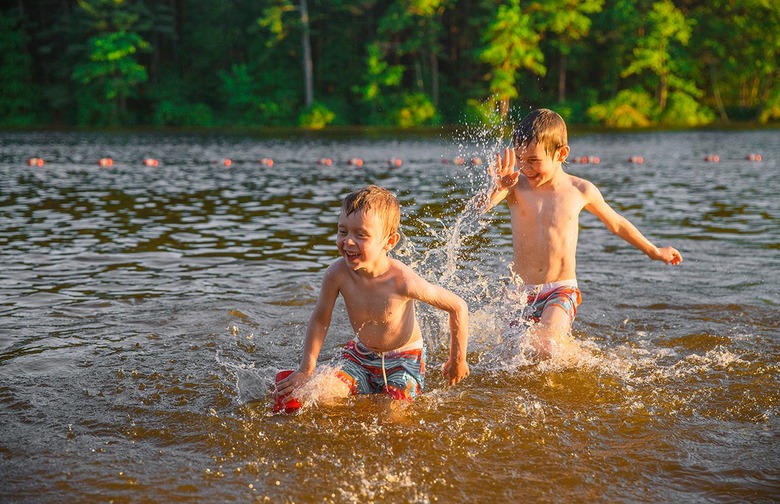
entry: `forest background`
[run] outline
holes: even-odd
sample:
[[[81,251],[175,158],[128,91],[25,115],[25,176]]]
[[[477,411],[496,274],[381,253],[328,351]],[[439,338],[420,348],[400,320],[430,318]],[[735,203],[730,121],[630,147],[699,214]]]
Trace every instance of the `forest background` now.
[[[496,124],[531,107],[554,107],[572,124],[593,124],[611,127],[688,127],[739,122],[777,122],[780,117],[780,1],[766,0],[271,0],[0,0],[0,126],[13,128],[46,126],[273,127],[298,126],[315,129],[338,126],[410,127],[472,123]]]

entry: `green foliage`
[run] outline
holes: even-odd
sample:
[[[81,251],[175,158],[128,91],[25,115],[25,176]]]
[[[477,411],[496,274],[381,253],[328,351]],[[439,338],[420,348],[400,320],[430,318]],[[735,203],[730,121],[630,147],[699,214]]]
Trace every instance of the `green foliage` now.
[[[271,46],[285,38],[289,32],[288,24],[283,20],[286,13],[291,12],[295,9],[289,0],[278,0],[275,4],[265,8],[261,16],[257,20],[258,25],[268,30],[274,36],[266,42],[266,46]]]
[[[547,0],[540,6],[544,14],[544,22],[547,29],[556,34],[561,35],[567,44],[581,39],[589,33],[592,23],[590,15],[601,11],[605,0]]]
[[[36,101],[34,90],[31,86],[32,76],[32,59],[25,49],[27,38],[25,33],[20,27],[21,18],[0,11],[0,124],[5,125],[22,126],[34,123]]]
[[[299,116],[299,125],[312,129],[321,129],[333,122],[337,115],[324,104],[315,102]]]
[[[657,77],[657,85],[658,103],[661,109],[665,108],[670,88],[681,89],[693,94],[697,92],[695,84],[678,74],[679,60],[673,56],[677,44],[684,46],[688,44],[695,21],[686,19],[682,12],[675,7],[671,0],[661,0],[653,4],[651,12],[647,15],[647,30],[645,35],[639,38],[633,52],[633,59],[628,66],[622,73],[623,77],[640,74],[647,71]]]
[[[493,127],[502,124],[504,119],[501,115],[497,101],[495,96],[485,100],[469,99],[466,106],[465,113],[465,120],[466,124]]]
[[[712,123],[715,119],[715,115],[713,111],[703,106],[691,95],[681,91],[675,91],[670,94],[667,107],[663,112],[660,119],[660,123],[664,125],[673,126],[695,127]]]
[[[154,115],[154,124],[158,126],[191,127],[203,127],[213,125],[213,113],[211,109],[208,105],[201,103],[191,103],[181,100],[162,100],[157,103]]]
[[[427,96],[421,93],[403,94],[401,101],[402,105],[391,113],[392,120],[394,125],[406,128],[416,126],[429,125],[438,124],[440,119],[435,106]]]
[[[259,105],[261,98],[257,90],[257,86],[246,64],[232,65],[230,73],[223,70],[217,71],[222,83],[219,95],[225,98],[226,112],[228,117],[242,125],[252,124],[257,121],[260,109]]]
[[[370,44],[367,49],[366,63],[366,69],[363,75],[363,85],[353,87],[353,91],[359,95],[362,102],[370,107],[370,111],[368,119],[368,124],[382,124],[388,122],[385,118],[379,116],[379,110],[389,106],[391,109],[394,96],[393,90],[400,85],[405,69],[399,65],[391,65],[383,59],[380,47],[376,44]]]
[[[89,84],[96,82],[101,85],[105,99],[109,101],[128,96],[139,83],[147,82],[148,75],[145,67],[138,63],[133,56],[138,52],[149,49],[149,44],[136,33],[114,32],[91,37],[88,42],[89,60],[76,66],[72,75],[72,79],[82,84]]]
[[[554,108],[564,119],[567,123],[574,124],[586,124],[591,121],[591,117],[588,114],[588,102],[581,100],[569,100],[555,104]]]
[[[657,115],[657,109],[651,97],[644,91],[640,89],[628,89],[619,92],[615,98],[606,102],[592,106],[588,110],[588,114],[594,121],[603,123],[607,126],[621,128],[644,127],[650,126],[653,122],[652,118]]]
[[[544,75],[546,71],[543,54],[538,45],[541,35],[535,31],[531,17],[523,12],[518,0],[510,0],[508,4],[499,6],[494,18],[483,37],[484,46],[479,54],[480,60],[491,67],[489,74],[490,83],[489,88],[491,94],[497,96],[501,104],[501,116],[505,117],[508,111],[508,101],[518,96],[518,90],[516,85],[517,73],[520,69],[526,69],[538,75]]]
[[[78,5],[93,31],[98,32],[91,36],[82,47],[80,60],[73,69],[71,79],[82,86],[86,93],[78,95],[79,113],[79,122],[87,124],[113,124],[125,121],[127,99],[135,95],[140,85],[148,80],[147,70],[138,60],[140,53],[151,51],[151,45],[134,30],[140,27],[142,4],[134,5],[124,0],[79,0]]]
[[[164,126],[297,125],[314,128],[351,124],[413,126],[465,121],[499,127],[514,113],[541,106],[556,108],[573,124],[593,121],[619,127],[658,125],[693,126],[732,119],[780,121],[780,3],[767,0],[713,0],[705,3],[658,0],[307,0],[307,17],[301,0],[193,0],[170,2],[147,0],[45,0],[35,9],[36,2],[6,2],[20,7],[5,10],[0,17],[0,124],[29,124],[36,120],[68,125],[153,124]]]
[[[389,88],[397,87],[401,82],[404,70],[402,66],[398,65],[391,65],[384,61],[382,57],[381,51],[377,44],[372,44],[368,46],[368,54],[366,60],[366,64],[365,85],[356,89],[360,94],[365,102],[369,102],[382,99],[383,91]]]
[[[772,120],[780,120],[780,83],[777,83],[768,94],[768,98],[759,116],[759,121],[762,123],[766,123]]]

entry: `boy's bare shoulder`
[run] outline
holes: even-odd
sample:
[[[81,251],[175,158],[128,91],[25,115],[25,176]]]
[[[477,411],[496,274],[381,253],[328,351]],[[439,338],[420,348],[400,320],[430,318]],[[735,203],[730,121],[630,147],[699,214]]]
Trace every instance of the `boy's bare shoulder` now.
[[[598,189],[593,183],[586,179],[569,174],[567,175],[572,186],[574,188],[584,195]]]
[[[346,264],[343,258],[338,258],[327,267],[324,273],[324,278],[329,281],[333,281],[337,280],[345,275],[349,274],[349,269]]]
[[[421,281],[422,281],[422,278],[414,269],[397,259],[391,257],[391,267],[390,272],[393,276],[393,279],[399,292],[407,292]]]
[[[395,258],[390,257],[390,267],[391,265],[390,273],[400,280],[407,280],[414,277],[418,276],[416,272],[412,268],[401,261]]]

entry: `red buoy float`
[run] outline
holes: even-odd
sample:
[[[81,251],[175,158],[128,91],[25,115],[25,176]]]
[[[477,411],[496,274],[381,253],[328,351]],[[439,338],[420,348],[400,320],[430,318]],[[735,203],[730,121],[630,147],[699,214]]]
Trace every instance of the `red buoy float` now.
[[[145,158],[143,161],[144,166],[151,167],[156,167],[159,165],[159,161],[157,159],[151,158]]]
[[[644,160],[642,156],[630,156],[628,160],[629,163],[638,164],[643,164],[644,162]]]
[[[399,158],[392,158],[388,160],[388,165],[391,167],[401,167],[402,165],[402,160]]]
[[[596,164],[600,164],[600,158],[597,156],[592,156],[587,158],[589,163]]]
[[[224,159],[223,162],[224,166],[228,167],[232,166],[232,162],[233,163],[231,159],[227,158],[228,159]]]
[[[103,157],[105,158],[100,158],[98,161],[98,165],[105,168],[113,166],[113,162],[112,158],[108,157]]]
[[[363,160],[360,158],[351,158],[348,160],[348,164],[353,166],[362,167],[363,165]]]
[[[750,161],[762,161],[762,157],[761,154],[757,154],[751,153],[746,156],[746,159]]]
[[[718,155],[706,155],[704,159],[705,161],[710,162],[716,163],[720,161],[720,159]]]
[[[319,160],[318,158],[317,164],[327,166],[331,166],[333,162],[331,158],[320,158]]]
[[[34,157],[29,159],[28,160],[27,162],[28,166],[35,166],[40,167],[44,165],[45,163],[43,159],[41,158]]]
[[[263,166],[272,167],[274,163],[273,159],[269,158],[263,158],[259,160],[259,163]]]

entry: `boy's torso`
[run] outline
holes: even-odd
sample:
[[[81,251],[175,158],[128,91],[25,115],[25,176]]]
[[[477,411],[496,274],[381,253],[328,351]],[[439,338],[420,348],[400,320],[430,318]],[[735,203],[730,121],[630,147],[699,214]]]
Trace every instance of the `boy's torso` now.
[[[513,269],[526,283],[539,284],[558,281],[576,277],[576,254],[579,226],[579,215],[585,204],[582,187],[578,178],[563,173],[555,185],[541,188],[532,188],[521,178],[512,189],[508,202],[510,207],[513,243]]]
[[[423,338],[416,317],[414,301],[404,294],[402,277],[398,268],[395,264],[389,271],[380,277],[367,279],[348,271],[342,276],[339,287],[340,294],[344,300],[350,322],[357,337],[362,344],[373,351],[380,352],[393,351]]]

